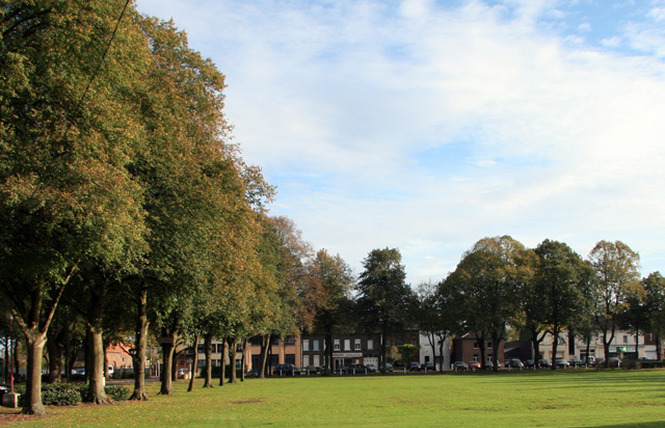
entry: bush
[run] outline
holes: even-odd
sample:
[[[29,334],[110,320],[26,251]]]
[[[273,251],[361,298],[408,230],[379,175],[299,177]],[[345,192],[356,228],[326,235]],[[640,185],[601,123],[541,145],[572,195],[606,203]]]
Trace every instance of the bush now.
[[[129,398],[130,392],[128,388],[121,386],[106,386],[105,391],[111,400],[115,402],[121,401],[125,401]]]
[[[79,405],[82,400],[82,396],[79,390],[79,387],[75,385],[63,383],[64,384],[46,384],[42,386],[42,400],[44,405],[69,406]]]

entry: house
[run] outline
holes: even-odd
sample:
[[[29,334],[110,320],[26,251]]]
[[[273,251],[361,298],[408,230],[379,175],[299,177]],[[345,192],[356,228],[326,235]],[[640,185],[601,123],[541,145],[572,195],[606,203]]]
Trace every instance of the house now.
[[[434,345],[436,349],[436,357],[435,359],[431,341],[433,337],[428,337],[427,333],[421,332],[420,335],[420,347],[419,360],[421,367],[431,365],[435,370],[439,370],[449,368],[451,363],[450,344],[450,336],[446,336],[443,342],[443,355],[439,355],[441,348],[440,337],[434,335]]]
[[[467,362],[474,361],[478,361],[482,362],[482,357],[478,339],[475,334],[467,333],[453,339],[451,358],[452,361],[462,361]],[[502,367],[505,362],[504,350],[505,346],[505,341],[502,340],[499,344],[498,349],[493,349],[493,345],[491,340],[487,338],[485,340],[485,361],[491,361],[496,353],[498,362]]]
[[[332,341],[332,370],[336,371],[351,364],[372,365],[378,369],[381,349],[381,336],[377,333],[368,334],[362,333],[346,333],[333,336]],[[300,363],[302,367],[313,366],[324,366],[326,359],[325,355],[326,351],[324,336],[302,335],[302,358]],[[387,336],[385,340],[385,345],[388,353],[392,346],[400,346],[406,344],[419,345],[419,330],[406,330],[401,333]]]

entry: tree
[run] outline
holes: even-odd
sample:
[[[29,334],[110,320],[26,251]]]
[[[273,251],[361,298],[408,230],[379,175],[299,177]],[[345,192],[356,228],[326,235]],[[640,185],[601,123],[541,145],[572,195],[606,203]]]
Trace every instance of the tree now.
[[[138,139],[135,110],[125,103],[125,93],[131,92],[143,65],[139,33],[121,24],[111,49],[106,50],[123,9],[120,1],[92,1],[85,4],[71,0],[57,2],[38,0],[30,2],[8,1],[0,2],[0,71],[0,115],[3,119],[0,128],[0,267],[0,291],[12,304],[12,312],[28,343],[28,369],[24,413],[45,414],[41,399],[41,360],[47,333],[63,292],[76,271],[85,263],[94,263],[115,269],[130,265],[139,258],[144,250],[142,196],[141,189],[127,172],[126,167]],[[128,52],[136,61],[125,61]]]
[[[432,350],[433,360],[436,369],[437,355],[437,350],[440,361],[440,370],[443,371],[443,355],[442,351],[443,343],[455,327],[450,321],[450,308],[445,306],[443,296],[439,285],[431,282],[420,283],[416,291],[417,303],[417,315],[416,317],[421,334],[425,334]]]
[[[325,351],[324,366],[332,368],[333,334],[338,331],[343,324],[349,312],[350,292],[353,286],[354,280],[350,267],[346,263],[339,255],[333,257],[325,250],[319,250],[314,258],[310,260],[307,266],[308,277],[307,282],[309,289],[308,295],[312,296],[315,307],[314,329],[322,333],[325,340]]]
[[[409,285],[405,283],[406,276],[404,267],[401,263],[401,255],[398,249],[385,248],[372,250],[363,262],[364,271],[360,274],[360,280],[357,286],[358,297],[356,301],[361,325],[368,332],[378,332],[380,336],[380,359],[379,363],[382,371],[385,371],[386,353],[386,337],[390,334],[403,330],[411,320],[410,315],[415,302],[415,296]]]
[[[591,285],[591,295],[594,302],[594,317],[595,323],[602,335],[606,365],[609,363],[610,345],[614,338],[619,315],[624,309],[627,303],[627,298],[633,289],[639,286],[639,255],[621,241],[609,242],[604,240],[597,243],[588,256],[595,273]]]
[[[485,343],[487,338],[491,339],[494,349],[498,349],[498,344],[504,339],[507,323],[518,324],[521,313],[520,299],[514,297],[521,295],[522,291],[532,274],[531,265],[527,261],[529,254],[523,245],[509,236],[481,239],[465,254],[453,273],[446,280],[446,288],[454,293],[451,300],[461,305],[459,309],[460,325],[467,330],[475,333],[482,356],[483,366],[485,362]],[[492,356],[494,370],[498,369],[496,351]]]
[[[662,361],[662,341],[665,331],[665,278],[658,272],[653,272],[641,281],[646,292],[646,310],[648,317],[646,327],[647,331],[655,334],[657,338],[657,359]]]
[[[539,318],[553,338],[553,358],[557,356],[558,338],[563,330],[573,325],[578,314],[584,309],[589,275],[584,273],[588,267],[584,262],[567,244],[555,241],[545,240],[534,250],[538,257],[538,266],[534,280],[534,297],[541,301]],[[556,370],[556,364],[552,364],[552,369]]]

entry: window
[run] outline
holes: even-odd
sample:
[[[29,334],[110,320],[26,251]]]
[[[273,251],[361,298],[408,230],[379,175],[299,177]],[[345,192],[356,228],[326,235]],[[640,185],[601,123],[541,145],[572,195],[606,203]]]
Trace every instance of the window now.
[[[476,341],[474,342],[473,343],[473,349],[478,349],[478,342]]]
[[[333,346],[335,351],[340,351],[340,340],[338,339],[334,339],[334,343]]]
[[[627,335],[623,335],[623,343],[628,343],[628,337]]]
[[[358,351],[361,350],[361,339],[355,339],[354,344],[354,350]]]
[[[314,340],[313,341],[313,351],[320,351],[320,341],[316,339]]]
[[[288,345],[294,345],[295,343],[295,336],[287,336],[285,339],[285,344]]]
[[[487,343],[487,349],[492,349],[492,343],[493,342],[489,341]]]
[[[369,350],[373,350],[374,346],[373,348],[373,339],[368,339],[367,342],[367,349]]]
[[[296,361],[295,354],[286,354],[285,357],[285,364],[295,364]]]
[[[345,339],[344,342],[344,350],[346,351],[350,351],[351,349],[351,340],[349,339]]]
[[[303,359],[302,363],[303,367],[306,367],[310,365],[309,360],[309,355],[303,355]]]
[[[303,344],[303,351],[309,351],[309,339],[303,339],[302,346]]]

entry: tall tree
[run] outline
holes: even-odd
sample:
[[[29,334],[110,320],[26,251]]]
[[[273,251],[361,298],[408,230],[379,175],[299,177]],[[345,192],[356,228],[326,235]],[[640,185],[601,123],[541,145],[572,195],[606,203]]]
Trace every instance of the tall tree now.
[[[379,363],[382,371],[385,371],[386,355],[386,339],[388,335],[399,332],[408,326],[411,321],[411,312],[415,304],[415,294],[406,282],[406,275],[399,250],[395,248],[373,249],[363,262],[364,271],[361,273],[357,287],[357,305],[361,325],[368,332],[380,334],[380,359]]]
[[[642,283],[646,291],[646,305],[649,316],[648,321],[648,331],[656,335],[657,351],[657,359],[662,361],[662,339],[665,334],[665,278],[658,272],[653,272],[643,279]]]
[[[544,240],[535,250],[539,260],[534,282],[534,288],[535,296],[542,302],[540,319],[553,338],[553,359],[557,354],[558,339],[563,330],[574,324],[577,315],[585,306],[586,297],[585,293],[588,289],[588,280],[591,276],[584,272],[590,267],[567,245],[558,241]],[[556,370],[556,364],[552,364],[552,369]]]
[[[617,317],[623,310],[627,304],[626,300],[631,291],[639,286],[639,255],[621,241],[610,242],[604,240],[597,243],[589,255],[589,260],[593,267],[595,274],[592,282],[591,293],[595,308],[594,321],[602,335],[606,365],[609,363],[610,351],[610,344],[614,339],[618,321]]]
[[[0,267],[0,291],[13,305],[12,311],[28,343],[28,369],[24,413],[45,414],[40,391],[42,353],[49,327],[61,296],[76,269],[84,262],[117,268],[133,263],[143,250],[143,218],[141,190],[125,169],[138,139],[138,126],[134,109],[125,103],[125,94],[131,91],[143,64],[139,33],[127,27],[127,21],[120,21],[125,1],[35,1],[1,1],[0,6],[0,74],[0,142]],[[119,21],[118,32],[113,40],[114,28]]]
[[[345,309],[349,307],[350,293],[354,284],[354,278],[348,265],[339,255],[332,256],[325,250],[319,250],[314,258],[309,261],[307,268],[308,273],[307,284],[309,290],[307,294],[311,297],[315,310],[314,329],[324,335],[326,353],[324,359],[324,366],[332,368],[333,334],[338,332],[347,315]]]
[[[433,360],[436,369],[436,362],[440,359],[440,370],[443,371],[443,355],[440,351],[437,358],[437,352],[443,346],[442,342],[444,342],[454,327],[448,323],[448,308],[444,308],[442,304],[443,303],[442,296],[438,285],[431,282],[424,282],[419,285],[416,291],[417,301],[417,321],[421,334],[425,334],[432,350]]]
[[[531,263],[526,262],[531,255],[523,245],[509,236],[481,239],[465,254],[453,273],[447,278],[448,287],[455,287],[457,296],[456,301],[461,302],[464,308],[463,314],[464,320],[463,325],[475,333],[484,363],[485,359],[485,342],[488,337],[492,341],[493,349],[497,350],[501,341],[505,338],[507,323],[518,324],[518,318],[522,316],[519,296],[533,274]],[[493,369],[498,370],[498,355],[496,351],[492,355]]]

